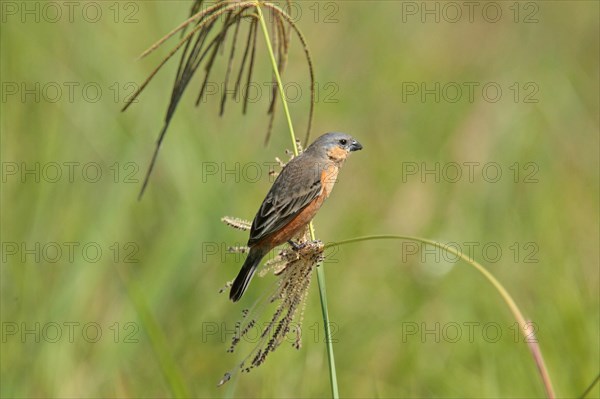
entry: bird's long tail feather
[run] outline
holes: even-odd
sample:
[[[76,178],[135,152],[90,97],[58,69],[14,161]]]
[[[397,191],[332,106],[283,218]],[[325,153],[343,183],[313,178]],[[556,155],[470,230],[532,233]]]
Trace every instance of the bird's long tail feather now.
[[[230,299],[234,302],[238,301],[242,296],[247,288],[259,264],[265,254],[261,249],[255,247],[251,249],[239,273],[233,283],[230,292]]]

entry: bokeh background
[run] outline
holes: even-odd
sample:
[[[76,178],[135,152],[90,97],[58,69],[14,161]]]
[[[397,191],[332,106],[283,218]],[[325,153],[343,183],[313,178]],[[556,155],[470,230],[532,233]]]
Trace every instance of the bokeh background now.
[[[315,278],[305,310],[303,348],[298,352],[285,342],[261,367],[217,389],[216,383],[253,345],[249,341],[234,355],[226,353],[236,319],[276,281],[272,275],[255,279],[242,302],[233,304],[218,290],[236,274],[244,256],[226,254],[228,245],[243,245],[248,236],[219,222],[225,214],[251,219],[270,185],[267,165],[291,147],[283,113],[277,116],[272,139],[266,147],[268,59],[260,34],[256,78],[258,97],[243,117],[240,101],[228,102],[225,117],[218,117],[220,93],[208,96],[198,109],[193,106],[202,77],[197,76],[185,95],[166,138],[145,197],[136,201],[167,104],[178,60],[170,61],[127,113],[119,113],[124,101],[168,52],[173,40],[142,61],[136,56],[187,17],[190,1],[27,2],[2,0],[1,65],[2,193],[1,342],[1,397],[171,397],[174,384],[191,397],[324,397],[330,392],[320,306]],[[294,18],[305,35],[315,62],[318,94],[313,136],[334,129],[354,134],[365,146],[347,162],[333,194],[315,220],[317,235],[325,243],[370,234],[406,234],[454,243],[486,266],[507,288],[532,322],[559,397],[579,396],[599,373],[599,3],[590,1],[475,2],[472,15],[463,3],[379,1],[295,2]],[[545,394],[526,344],[515,332],[514,320],[497,293],[474,269],[436,250],[419,251],[398,241],[371,241],[345,246],[329,253],[325,268],[340,391],[346,397],[538,397]],[[298,137],[305,135],[308,98],[307,71],[299,41],[294,40],[284,81],[290,85],[291,109]],[[600,397],[598,385],[588,397]]]

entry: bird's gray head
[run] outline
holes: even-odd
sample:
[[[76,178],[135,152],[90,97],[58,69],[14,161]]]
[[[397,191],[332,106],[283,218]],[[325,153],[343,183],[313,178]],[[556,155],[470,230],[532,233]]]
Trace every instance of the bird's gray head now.
[[[318,138],[304,151],[308,153],[313,153],[326,156],[332,160],[337,161],[344,161],[350,152],[361,150],[363,147],[358,141],[351,136],[345,133],[335,132],[331,132],[323,135]]]

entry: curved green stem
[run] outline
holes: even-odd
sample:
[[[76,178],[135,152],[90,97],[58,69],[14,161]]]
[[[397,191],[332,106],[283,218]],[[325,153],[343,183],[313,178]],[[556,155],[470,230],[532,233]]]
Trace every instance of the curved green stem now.
[[[257,12],[262,30],[264,35],[267,48],[271,61],[273,70],[281,97],[286,118],[292,142],[294,154],[296,157],[298,154],[298,148],[297,148],[295,135],[290,113],[281,78],[278,68],[268,31],[261,8],[259,2],[256,5]]]
[[[327,307],[327,300],[324,270],[322,264],[317,270],[317,278],[319,289],[326,341],[332,396],[335,399],[339,398],[335,361],[332,343],[329,317]],[[281,78],[278,67],[271,44],[268,31],[261,8],[260,3],[256,3],[256,8],[262,30],[264,35],[267,48],[271,61],[273,72],[276,78],[277,83],[290,133],[294,155],[298,156],[298,150],[293,126]],[[315,240],[314,228],[311,221],[309,228],[311,240]]]
[[[579,395],[579,399],[585,399],[590,392],[591,392],[594,387],[600,380],[600,373],[595,379],[588,387],[580,397]]]
[[[375,235],[369,236],[359,237],[325,245],[325,249],[331,247],[364,241],[386,239],[405,240],[418,242],[436,247],[453,254],[472,266],[480,272],[494,287],[508,306],[511,312],[519,324],[521,331],[529,347],[541,377],[548,398],[555,399],[555,394],[549,374],[541,353],[538,343],[533,337],[533,333],[531,323],[527,321],[511,296],[501,283],[485,268],[478,262],[452,247],[438,242],[418,237],[397,235]]]

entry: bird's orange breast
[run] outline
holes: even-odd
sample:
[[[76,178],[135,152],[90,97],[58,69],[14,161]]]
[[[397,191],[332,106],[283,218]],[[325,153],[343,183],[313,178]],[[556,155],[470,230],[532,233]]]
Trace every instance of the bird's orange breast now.
[[[333,188],[333,187],[337,180],[339,169],[334,163],[328,165],[326,169],[322,171],[321,176],[321,183],[323,190],[322,194],[327,198],[330,194]]]
[[[330,194],[337,179],[339,169],[335,164],[331,164],[322,171],[320,178],[322,189],[319,195],[304,208],[282,228],[261,240],[261,245],[266,245],[272,248],[282,244],[292,239],[298,235],[314,217],[322,205],[325,200]]]

